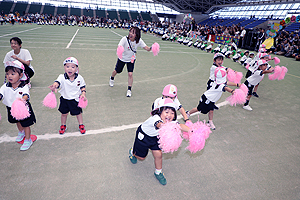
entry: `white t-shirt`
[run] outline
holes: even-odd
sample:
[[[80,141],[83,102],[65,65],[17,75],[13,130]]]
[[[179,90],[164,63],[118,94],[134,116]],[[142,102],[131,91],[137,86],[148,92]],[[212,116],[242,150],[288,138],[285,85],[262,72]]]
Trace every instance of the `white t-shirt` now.
[[[153,104],[153,110],[157,109],[158,107],[159,109],[159,103],[161,99],[162,99],[164,98],[160,97],[156,99]],[[175,103],[176,107],[176,108],[174,109],[179,110],[182,106],[177,97],[176,97],[173,102]]]
[[[79,97],[81,93],[81,88],[85,87],[86,85],[84,80],[82,76],[79,74],[75,77],[74,81],[70,81],[70,80],[66,73],[64,74],[60,74],[55,82],[58,82],[59,84],[59,88],[61,88],[59,91],[59,92],[64,99],[70,100],[75,99],[78,103],[79,101]]]
[[[132,52],[134,51],[136,52],[138,47],[144,48],[146,45],[144,41],[140,38],[139,43],[136,43],[136,41],[132,42],[129,38],[127,41],[127,36],[124,36],[120,41],[118,45],[118,46],[122,46],[124,47],[124,51],[122,55],[122,59],[120,59],[121,61],[126,62],[130,62],[133,55],[134,57],[136,53]],[[131,48],[130,47],[128,43],[128,40],[131,46]],[[132,51],[131,49],[132,48]]]
[[[16,55],[15,53],[14,55],[14,50],[9,51],[6,55],[3,62],[4,64],[8,61],[15,61],[15,59],[14,59],[10,56],[15,55],[19,58],[26,61],[31,61],[33,60],[30,53],[27,49],[22,49],[21,47],[20,52],[20,53]],[[32,68],[31,62],[29,66],[34,72],[33,66]]]
[[[226,89],[224,89],[226,85],[224,84],[220,84],[217,88],[217,84],[214,82],[213,81],[212,85],[209,90],[207,90],[204,94],[208,100],[212,102],[216,102],[221,98],[222,94],[225,90]]]
[[[245,62],[246,61],[248,57],[245,55],[240,59],[241,62]]]
[[[255,70],[257,71],[253,72],[253,74],[247,78],[247,80],[249,83],[249,84],[253,85],[257,85],[264,77],[264,74],[261,73],[264,71],[260,70]]]
[[[0,89],[0,93],[2,96],[2,103],[7,106],[10,107],[11,107],[13,103],[17,98],[21,98],[25,95],[29,95],[27,96],[30,97],[29,93],[29,89],[28,85],[23,82],[20,83],[19,87],[18,87],[15,89],[14,90],[11,86],[11,83],[7,82],[8,83],[3,84],[1,88]]]

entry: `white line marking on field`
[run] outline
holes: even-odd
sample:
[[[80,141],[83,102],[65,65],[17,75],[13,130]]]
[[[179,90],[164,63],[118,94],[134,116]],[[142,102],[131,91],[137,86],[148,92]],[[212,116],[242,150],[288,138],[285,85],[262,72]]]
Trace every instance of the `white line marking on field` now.
[[[81,134],[79,131],[70,133],[70,132],[64,133],[66,134],[61,135],[57,133],[53,133],[51,134],[47,133],[43,135],[37,135],[37,139],[40,140],[47,140],[61,138],[75,137],[79,137],[89,135],[94,135],[99,134],[112,132],[116,132],[123,131],[129,129],[137,128],[143,122],[139,122],[141,123],[138,123],[126,125],[111,127],[95,130],[87,130],[85,134]],[[5,134],[4,135],[0,137],[0,143],[9,142],[15,142],[16,138],[16,136],[14,137],[10,137],[9,135]],[[230,103],[227,100],[216,105],[217,107],[221,107],[226,105]],[[191,115],[192,116],[201,114],[200,112],[196,112]],[[179,117],[178,115],[178,119],[180,119],[182,118],[181,114]]]
[[[114,31],[110,31],[117,35],[121,37],[123,37],[123,36],[119,34]]]
[[[72,42],[76,36],[79,30],[78,28],[76,32],[77,33],[75,33],[67,46],[66,49],[68,49],[72,43]]]
[[[16,34],[29,31],[41,28],[42,27],[38,27],[36,28],[30,29],[22,31],[12,33],[0,36],[1,37],[3,37]]]

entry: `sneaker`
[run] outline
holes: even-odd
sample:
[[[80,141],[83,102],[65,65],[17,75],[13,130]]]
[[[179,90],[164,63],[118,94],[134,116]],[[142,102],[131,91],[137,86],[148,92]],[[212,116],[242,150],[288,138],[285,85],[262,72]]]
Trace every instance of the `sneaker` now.
[[[154,174],[155,176],[160,183],[160,184],[165,185],[167,184],[167,182],[165,178],[163,173],[160,173],[158,176],[155,172]]]
[[[29,149],[33,143],[34,142],[30,139],[25,139],[23,144],[20,148],[21,151],[25,151]]]
[[[258,98],[260,96],[255,92],[253,92],[252,95]]]
[[[190,115],[189,111],[186,111],[186,114],[189,119]]]
[[[17,138],[16,137],[16,142],[19,142],[23,140],[25,136],[25,132],[23,131],[24,132],[19,132]]]
[[[131,97],[131,90],[127,90],[127,94],[126,95],[127,97]]]
[[[251,111],[253,110],[248,104],[247,106],[243,106],[243,109]]]
[[[208,123],[211,129],[213,130],[217,129],[216,128],[212,121],[209,121]]]
[[[132,149],[131,147],[129,151],[129,155],[130,161],[134,164],[138,163],[137,162],[137,158],[132,154]]]
[[[80,126],[79,124],[79,129],[81,134],[85,134],[86,132],[85,127],[82,123]]]
[[[113,80],[110,78],[109,82],[109,86],[112,87],[114,86],[114,80]]]
[[[67,128],[66,129],[66,125],[61,125],[60,127],[59,134],[64,134]]]

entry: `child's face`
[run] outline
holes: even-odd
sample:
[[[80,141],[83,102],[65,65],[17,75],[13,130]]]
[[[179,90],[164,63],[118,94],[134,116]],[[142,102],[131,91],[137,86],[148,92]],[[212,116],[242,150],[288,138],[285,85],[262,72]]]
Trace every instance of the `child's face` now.
[[[11,48],[14,50],[20,50],[21,46],[22,45],[19,45],[17,41],[13,40],[11,40],[11,44],[10,42],[11,46]]]
[[[262,64],[261,66],[260,64],[260,69],[264,71],[265,69],[266,71],[267,65],[268,64]]]
[[[164,123],[173,121],[173,120],[175,116],[174,110],[173,112],[172,109],[168,108],[166,109],[164,109],[161,114],[160,116],[162,120]]]
[[[252,54],[251,53],[249,57],[252,58],[253,58],[254,55]]]
[[[176,97],[177,96],[173,97],[163,95],[163,99],[168,98],[169,98],[174,101]]]
[[[218,66],[222,66],[223,62],[223,58],[219,57],[218,56],[215,60],[215,64]]]
[[[6,72],[6,78],[8,81],[9,82],[13,85],[13,84],[18,83],[20,79],[23,75],[23,73],[19,74],[19,73],[12,70],[10,70]]]
[[[131,29],[129,32],[129,38],[131,41],[135,41],[136,35],[135,29]]]
[[[67,63],[64,65],[65,72],[65,74],[66,72],[69,77],[74,77],[76,72],[77,72],[77,65],[76,65],[72,63]]]

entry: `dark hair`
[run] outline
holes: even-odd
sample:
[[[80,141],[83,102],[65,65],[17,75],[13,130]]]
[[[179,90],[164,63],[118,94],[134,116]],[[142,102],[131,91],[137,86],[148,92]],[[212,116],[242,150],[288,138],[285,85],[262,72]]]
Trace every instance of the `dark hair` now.
[[[10,44],[12,40],[17,42],[20,46],[22,43],[21,39],[17,37],[14,37],[10,39]]]
[[[12,70],[14,72],[16,72],[20,75],[22,75],[20,74],[24,72],[19,68],[11,66],[7,66],[5,69],[5,72],[9,72],[7,71]]]
[[[129,31],[134,30],[135,30],[136,37],[135,38],[136,43],[138,43],[141,37],[141,32],[139,28],[137,27],[131,27]]]
[[[161,107],[152,111],[151,114],[152,116],[157,115],[159,115],[160,116],[163,110],[170,109],[174,112],[174,117],[172,121],[175,121],[177,118],[177,114],[175,108],[167,106],[162,106],[164,107]]]

